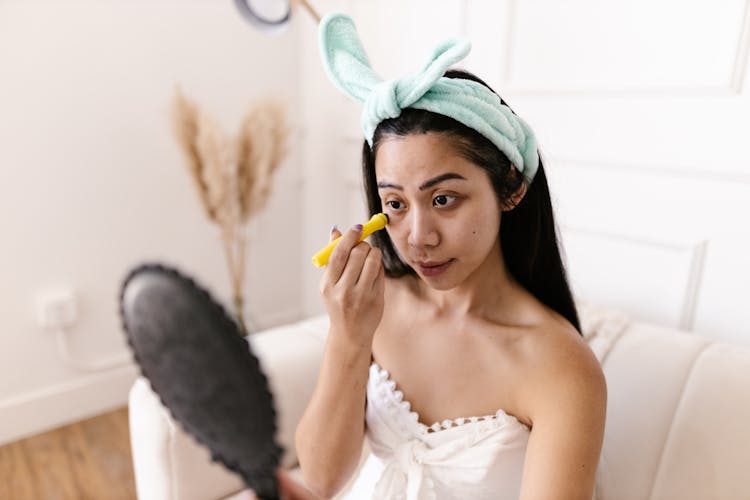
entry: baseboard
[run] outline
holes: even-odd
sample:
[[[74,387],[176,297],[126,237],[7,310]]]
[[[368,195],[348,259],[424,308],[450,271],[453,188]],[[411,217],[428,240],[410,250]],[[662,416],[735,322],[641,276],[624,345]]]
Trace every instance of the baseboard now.
[[[107,372],[90,375],[60,384],[0,401],[0,445],[5,444],[103,413],[127,404],[128,393],[139,372],[136,366],[131,363]]]
[[[139,370],[132,362],[119,368],[100,373],[90,374],[74,380],[10,398],[0,401],[0,445],[5,444],[103,413],[113,409],[127,405],[128,393],[133,383],[139,374]],[[258,326],[260,330],[299,320],[303,314],[299,306],[276,311],[264,311]]]

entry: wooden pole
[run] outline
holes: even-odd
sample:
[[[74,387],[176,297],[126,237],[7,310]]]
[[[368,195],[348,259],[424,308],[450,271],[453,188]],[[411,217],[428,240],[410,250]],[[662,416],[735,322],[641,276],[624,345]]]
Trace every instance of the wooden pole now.
[[[311,4],[306,0],[296,0],[315,20],[319,24],[321,20],[321,16]]]

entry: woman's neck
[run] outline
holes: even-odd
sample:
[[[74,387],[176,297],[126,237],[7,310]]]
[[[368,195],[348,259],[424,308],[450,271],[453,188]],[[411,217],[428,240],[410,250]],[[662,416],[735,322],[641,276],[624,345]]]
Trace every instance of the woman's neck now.
[[[500,244],[498,240],[485,261],[459,285],[449,290],[436,290],[431,288],[423,281],[419,281],[420,296],[434,307],[434,315],[446,318],[463,318],[467,316],[473,316],[501,322],[515,323],[519,316],[521,302],[530,295],[511,276],[505,264]]]

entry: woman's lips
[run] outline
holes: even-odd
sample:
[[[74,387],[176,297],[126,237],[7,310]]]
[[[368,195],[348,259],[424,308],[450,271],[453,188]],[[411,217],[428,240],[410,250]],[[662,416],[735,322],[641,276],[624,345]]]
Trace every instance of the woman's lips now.
[[[454,259],[451,259],[442,263],[436,262],[419,263],[418,266],[422,275],[427,276],[435,276],[440,274],[444,272],[452,263]]]

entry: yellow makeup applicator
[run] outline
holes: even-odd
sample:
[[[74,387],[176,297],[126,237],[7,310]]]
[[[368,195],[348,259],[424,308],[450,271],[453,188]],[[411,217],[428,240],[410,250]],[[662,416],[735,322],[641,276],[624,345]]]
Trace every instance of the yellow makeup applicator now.
[[[379,213],[372,216],[372,217],[368,222],[363,225],[360,241],[362,241],[373,233],[384,228],[389,221],[387,215],[383,213]],[[338,244],[342,237],[340,236],[333,240],[326,246],[320,250],[312,257],[312,261],[315,266],[319,268],[326,265],[333,250]]]

